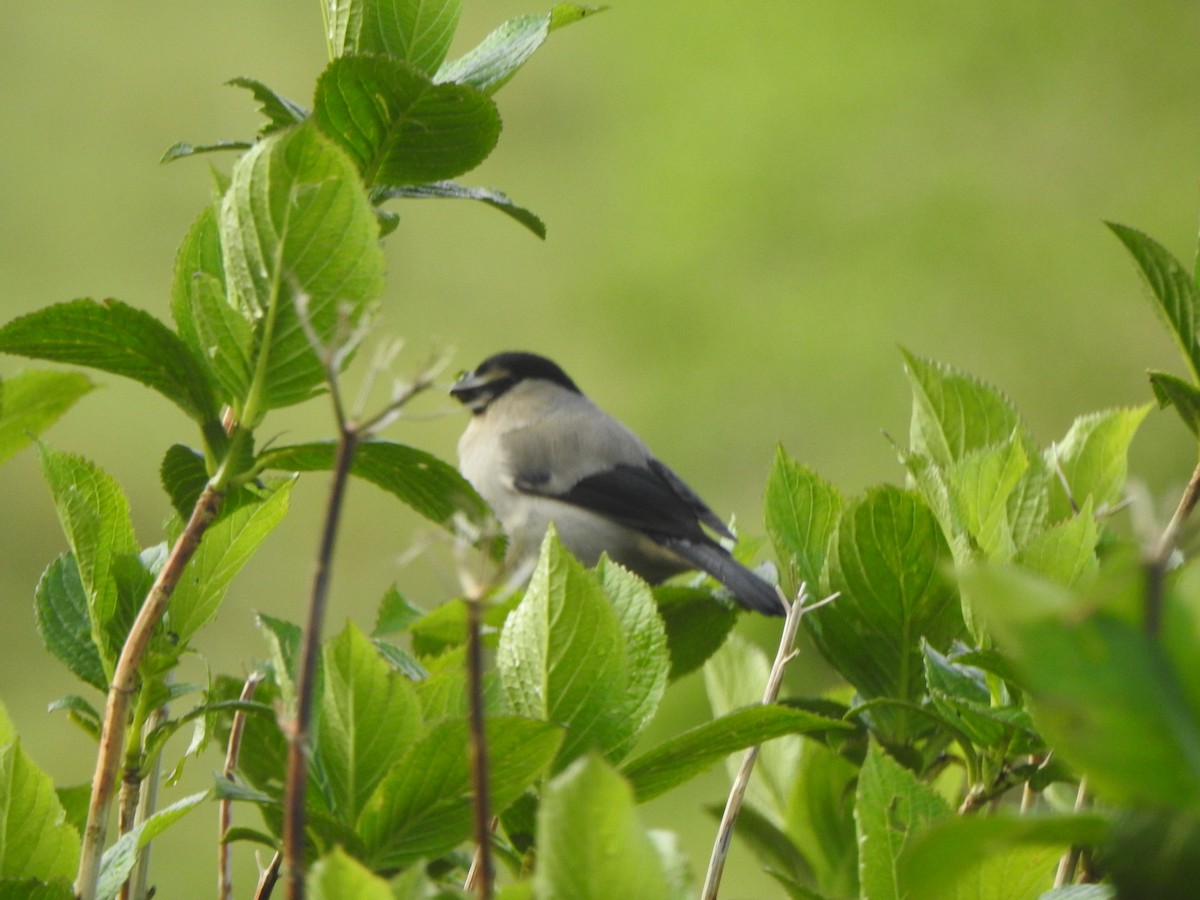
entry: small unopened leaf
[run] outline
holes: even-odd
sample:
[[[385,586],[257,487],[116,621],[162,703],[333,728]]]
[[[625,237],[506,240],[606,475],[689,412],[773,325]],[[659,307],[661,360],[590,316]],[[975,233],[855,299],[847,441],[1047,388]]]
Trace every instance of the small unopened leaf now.
[[[434,77],[437,82],[453,82],[470,85],[488,94],[493,93],[505,84],[543,44],[551,31],[580,20],[606,8],[564,3],[558,3],[547,13],[525,15],[508,20],[492,32],[477,46],[460,58],[442,66]]]
[[[87,298],[46,307],[11,321],[0,329],[0,351],[28,357],[91,367],[136,380],[159,392],[197,422],[204,423],[217,418],[218,405],[204,367],[181,338],[150,314],[113,299],[97,302]]]
[[[27,371],[17,373],[0,381],[0,463],[9,458],[29,443],[32,436],[39,434],[51,425],[82,397],[96,387],[90,379],[79,373],[51,371]]]
[[[534,889],[539,900],[608,900],[615,897],[681,899],[687,895],[672,891],[654,843],[638,821],[632,790],[627,782],[598,757],[589,756],[579,760],[550,783],[543,798],[538,816],[538,864],[534,877]],[[581,832],[578,826],[582,821],[588,824]]]
[[[314,116],[321,129],[347,151],[368,187],[422,184],[451,178],[477,167],[494,150],[500,131],[500,116],[490,98],[473,88],[456,84],[435,84],[416,68],[398,60],[380,56],[349,56],[334,60],[317,81]]]

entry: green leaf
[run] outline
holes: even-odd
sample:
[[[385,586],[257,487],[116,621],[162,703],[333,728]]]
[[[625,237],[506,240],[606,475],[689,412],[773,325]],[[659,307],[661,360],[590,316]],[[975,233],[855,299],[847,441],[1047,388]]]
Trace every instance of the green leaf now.
[[[91,783],[82,784],[56,788],[56,794],[65,812],[66,822],[74,828],[80,835],[85,830],[91,795]]]
[[[1090,495],[1095,509],[1099,510],[1120,501],[1126,476],[1128,450],[1135,433],[1152,406],[1148,404],[1139,407],[1111,410],[1078,417],[1063,440],[1046,451],[1047,463],[1052,470],[1058,468],[1070,489],[1069,498],[1060,484],[1056,484],[1051,497],[1051,519],[1058,520],[1066,518],[1074,512],[1072,504],[1081,505]]]
[[[316,900],[342,900],[347,897],[356,900],[395,900],[387,881],[377,876],[359,862],[345,853],[340,847],[335,847],[330,853],[317,861],[307,877],[308,896]]]
[[[160,159],[160,163],[166,163],[200,154],[229,151],[243,151],[248,150],[253,146],[252,142],[240,140],[220,140],[209,143],[195,145],[188,142],[181,141],[174,144],[165,151]]]
[[[252,378],[254,337],[251,319],[234,305],[228,295],[218,220],[219,210],[210,206],[203,211],[189,231],[177,254],[172,289],[171,310],[181,337],[191,348],[196,357],[204,361],[227,401],[238,408],[247,395]]]
[[[241,313],[254,321],[254,381],[241,412],[243,421],[252,428],[266,411],[308,399],[325,381],[325,370],[305,328],[328,350],[364,321],[382,289],[383,261],[374,214],[350,160],[314,126],[307,123],[262,139],[237,162],[220,210],[219,228],[229,296]]]
[[[624,746],[636,731],[627,718],[637,707],[623,698],[630,681],[625,636],[621,620],[596,579],[562,548],[551,528],[542,547],[540,558],[525,596],[506,621],[495,658],[508,707],[517,714],[562,725],[567,731],[555,766],[556,772],[591,748],[609,752]]]
[[[488,94],[493,93],[505,84],[543,44],[551,31],[608,8],[559,3],[548,13],[526,15],[508,20],[492,32],[478,45],[462,57],[441,67],[434,78],[438,82],[453,82],[469,85]]]
[[[47,307],[13,320],[0,329],[0,351],[28,357],[91,367],[136,380],[162,394],[197,422],[205,423],[218,417],[218,405],[204,367],[181,338],[150,314],[112,299],[96,302],[88,298]]]
[[[394,584],[385,593],[378,608],[375,625],[371,633],[374,638],[394,634],[405,631],[424,614],[424,610],[414,604],[401,594]]]
[[[29,443],[32,437],[42,432],[56,421],[79,399],[95,388],[95,383],[80,373],[48,371],[24,371],[10,376],[0,383],[0,463],[9,458]]]
[[[382,639],[372,639],[373,644],[378,652],[391,668],[405,677],[410,681],[419,681],[429,678],[429,673],[413,655],[402,648]]]
[[[46,649],[66,665],[72,674],[101,691],[107,690],[107,677],[98,647],[94,641],[87,597],[75,559],[72,554],[63,554],[50,564],[41,577],[35,592],[35,618],[38,630]]]
[[[46,881],[39,879],[0,879],[0,900],[75,900],[76,896],[70,881],[65,879],[56,879],[52,881]]]
[[[830,562],[831,588],[842,592],[836,601],[806,615],[803,620],[827,659],[867,698],[885,697],[915,701],[923,691],[924,682],[919,637],[924,637],[934,646],[945,647],[964,630],[958,596],[943,574],[950,554],[933,514],[914,494],[892,487],[880,487],[850,505],[843,513]],[[882,709],[877,716],[903,731],[905,717]]]
[[[1167,249],[1146,234],[1131,228],[1107,221],[1109,228],[1126,247],[1136,262],[1152,294],[1155,309],[1182,352],[1194,378],[1200,379],[1200,349],[1197,345],[1197,289],[1192,277]]]
[[[138,852],[175,822],[210,796],[208,792],[204,791],[189,796],[157,812],[122,835],[103,855],[97,893],[98,900],[114,900],[120,892],[122,884],[128,879],[137,858]]]
[[[261,82],[248,77],[236,77],[226,83],[230,86],[240,87],[249,90],[260,105],[260,111],[267,120],[258,132],[259,137],[264,137],[293,125],[299,124],[307,118],[308,111],[277,93]]]
[[[452,720],[435,724],[392,768],[372,795],[361,815],[356,829],[366,845],[367,861],[374,870],[403,867],[416,860],[444,855],[470,836],[472,827],[471,780],[468,758],[469,731],[466,721]],[[487,720],[487,740],[491,763],[490,784],[493,813],[500,814],[545,770],[557,752],[563,732],[552,724],[514,717],[492,717]]]
[[[716,600],[711,593],[702,589],[668,585],[654,588],[654,598],[664,625],[671,664],[668,680],[673,682],[698,668],[720,648],[737,621],[738,613],[729,606]]]
[[[821,592],[825,583],[822,576],[832,537],[836,530],[843,503],[839,490],[811,470],[793,460],[778,446],[766,490],[765,513],[766,526],[782,568],[787,571],[789,563],[794,563],[799,578],[808,584],[811,593]],[[798,585],[791,585],[790,593],[794,593]]]
[[[160,467],[160,481],[171,500],[172,506],[182,521],[188,521],[199,497],[209,480],[209,476],[203,455],[182,444],[175,444],[167,449]]]
[[[185,568],[175,589],[167,615],[167,626],[181,645],[215,616],[232,580],[288,511],[293,481],[287,481],[255,502],[245,502],[226,512],[207,528],[197,549]]]
[[[78,567],[81,583],[86,596],[93,643],[99,648],[106,670],[114,663],[123,639],[123,631],[141,598],[132,596],[131,589],[137,582],[137,575],[146,576],[138,558],[139,549],[130,518],[128,501],[115,481],[96,465],[80,457],[51,450],[43,446],[41,450],[43,474],[52,494],[59,518]]]
[[[1015,561],[1024,567],[1068,585],[1075,583],[1084,575],[1095,571],[1097,567],[1096,549],[1100,534],[1089,496],[1078,513],[1036,536],[1018,552]]]
[[[924,642],[925,672],[929,693],[934,706],[956,730],[963,732],[975,745],[999,749],[1002,753],[1014,753],[1013,738],[1017,731],[1027,732],[1032,740],[1034,732],[1028,713],[1021,707],[994,706],[984,671],[950,660]]]
[[[498,110],[487,96],[473,88],[456,84],[434,84],[426,75],[404,62],[380,56],[349,56],[334,60],[320,77],[316,88],[314,116],[322,131],[339,143],[353,160],[368,187],[422,184],[451,178],[477,167],[494,150],[501,128]]]
[[[972,376],[940,363],[918,357],[901,349],[913,394],[913,407],[910,441],[912,451],[929,457],[939,466],[944,467],[960,460],[972,451],[1003,442],[1015,431],[1023,434],[1023,428],[1016,412],[1007,398],[997,390]]]
[[[0,879],[32,879],[49,880],[73,877],[79,860],[80,840],[75,830],[65,823],[65,813],[56,796],[51,779],[32,762],[17,742],[0,746]]]
[[[651,589],[643,580],[606,557],[602,557],[596,569],[596,574],[616,613],[624,636],[627,679],[621,694],[622,717],[627,725],[628,733],[623,742],[606,750],[612,759],[618,761],[627,755],[643,730],[654,717],[666,688],[670,664],[664,625],[659,615]]]
[[[424,72],[434,72],[445,58],[458,23],[462,0],[336,0],[328,6],[326,14],[327,33],[331,59],[354,54],[376,53],[405,61]]]
[[[1030,696],[1035,721],[1057,753],[1087,775],[1097,792],[1116,802],[1153,804],[1169,808],[1200,809],[1200,724],[1190,708],[1187,692],[1162,645],[1137,626],[1107,610],[1089,595],[1076,595],[1064,587],[1015,570],[998,569],[970,569],[962,575],[976,605],[995,634],[1000,647],[1008,651]]]
[[[473,520],[480,521],[487,515],[488,506],[455,468],[426,452],[388,441],[372,440],[358,445],[351,473],[390,493],[428,519],[445,527],[451,527],[456,513],[464,513]],[[260,463],[264,468],[296,472],[333,470],[337,445],[333,442],[315,442],[271,449],[260,456]]]
[[[639,803],[645,802],[696,776],[732,753],[788,735],[837,730],[853,731],[853,725],[789,707],[756,705],[744,707],[680,734],[646,751],[621,767],[621,772],[629,782]]]
[[[1108,830],[1108,821],[1097,815],[1015,815],[1000,813],[988,816],[952,817],[936,822],[913,837],[900,858],[899,880],[908,897],[957,897],[984,900],[1021,900],[1037,896],[1053,885],[1057,858],[1071,845],[1093,846],[1102,841]]]
[[[969,452],[950,467],[947,476],[950,490],[963,511],[965,526],[975,545],[979,547],[987,559],[1001,561],[1010,560],[1016,550],[1008,513],[1008,501],[1027,470],[1029,462],[1018,432],[1014,431],[1005,442]]]
[[[1200,437],[1200,388],[1189,382],[1164,372],[1150,371],[1149,376],[1153,392],[1161,409],[1172,405],[1186,426],[1195,436]]]
[[[794,773],[792,791],[787,805],[786,831],[809,865],[821,892],[832,897],[858,896],[858,846],[854,814],[855,794],[859,768],[824,744],[814,740],[802,740],[799,764]]]
[[[951,810],[940,796],[893,760],[873,741],[860,773],[855,814],[859,844],[859,874],[862,896],[882,900],[902,900],[906,895],[898,878],[897,863],[905,846],[921,830],[937,820],[951,815]]]
[[[16,732],[6,708],[1,700],[0,702],[0,745],[5,745],[16,741]]]
[[[465,644],[466,640],[468,613],[467,601],[457,598],[432,609],[411,625],[410,630],[414,652],[420,657],[436,657]],[[494,647],[498,640],[499,631],[510,613],[522,599],[520,591],[511,593],[500,601],[487,603],[483,610],[483,641],[485,646]]]
[[[324,697],[321,707],[321,738],[316,748],[316,760],[331,791],[330,805],[334,815],[352,827],[370,795],[392,766],[399,761],[419,737],[421,722],[420,704],[408,679],[396,672],[383,660],[370,640],[349,622],[341,633],[324,647]]]
[[[276,683],[279,688],[286,714],[293,715],[296,698],[295,684],[299,662],[300,646],[303,635],[302,630],[298,625],[260,613],[257,617],[257,623],[269,643],[271,650],[271,661]],[[314,689],[314,696],[320,696],[320,692]],[[320,678],[316,683],[320,686]]]
[[[538,815],[538,864],[534,877],[534,890],[539,900],[608,900],[615,897],[640,898],[681,898],[688,895],[672,891],[655,845],[638,820],[631,787],[600,758],[588,756],[579,760],[550,783],[546,790]]]
[[[387,199],[464,199],[478,201],[507,215],[544,240],[547,232],[544,222],[530,210],[516,204],[503,192],[493,189],[464,186],[451,181],[439,181],[427,184],[393,187],[375,191],[373,195],[379,203]]]

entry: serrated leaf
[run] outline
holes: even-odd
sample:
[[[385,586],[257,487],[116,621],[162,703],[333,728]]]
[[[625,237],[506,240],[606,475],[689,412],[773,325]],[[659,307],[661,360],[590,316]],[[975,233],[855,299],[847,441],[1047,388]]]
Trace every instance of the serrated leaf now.
[[[538,824],[537,868],[534,875],[534,891],[540,900],[603,900],[616,897],[639,898],[681,898],[686,895],[672,890],[655,845],[638,820],[630,786],[602,760],[592,755],[579,760],[550,783],[540,806]],[[580,821],[588,824],[583,834],[577,829]]]
[[[331,59],[354,54],[377,53],[408,62],[423,72],[434,72],[445,58],[458,23],[462,0],[336,0],[327,7],[326,18],[327,32]]]
[[[461,646],[466,642],[468,612],[467,601],[457,598],[432,609],[409,627],[414,651],[420,657],[438,657],[450,650]],[[514,592],[501,601],[487,604],[483,611],[483,623],[482,638],[485,646],[494,647],[498,641],[500,629],[511,611],[516,608],[522,597],[521,592]]]
[[[506,621],[495,658],[506,700],[513,712],[539,720],[561,724],[567,731],[554,770],[563,768],[571,761],[594,747],[605,753],[625,744],[632,730],[626,718],[631,709],[622,699],[629,679],[625,636],[618,616],[595,578],[564,550],[551,528],[543,544],[541,554],[525,596]]]
[[[973,744],[984,747],[996,748],[1005,753],[1015,753],[1014,735],[1018,732],[1027,732],[1032,739],[1033,727],[1027,711],[1021,707],[993,706],[984,671],[948,659],[927,644],[923,642],[926,681],[933,705],[953,728],[969,737]]]
[[[992,386],[952,367],[916,356],[901,349],[913,394],[913,408],[910,439],[911,451],[930,457],[939,467],[949,466],[972,451],[1005,441],[1015,431],[1024,432],[1018,415],[1006,397]]]
[[[422,184],[452,178],[478,166],[493,151],[500,133],[500,117],[489,97],[472,88],[455,84],[435,84],[417,69],[401,61],[379,56],[349,56],[334,60],[320,77],[316,88],[314,116],[322,131],[336,141],[350,156],[368,187]]]
[[[835,601],[806,615],[803,621],[826,657],[867,699],[884,697],[916,701],[924,687],[919,639],[923,636],[936,647],[945,647],[964,630],[959,598],[943,573],[950,558],[945,541],[931,510],[914,495],[891,486],[873,489],[843,512],[830,561],[830,587],[842,593]],[[904,717],[880,709],[876,716],[889,727],[904,730]]]
[[[218,222],[218,210],[211,206],[205,209],[191,227],[177,254],[172,289],[171,310],[181,337],[207,365],[226,400],[239,409],[247,394],[252,376],[253,333],[251,320],[233,304],[228,296]]]
[[[1024,572],[997,568],[968,570],[962,575],[976,605],[994,632],[998,645],[1008,652],[1028,693],[1036,724],[1059,755],[1087,775],[1094,789],[1116,803],[1150,804],[1179,809],[1200,808],[1200,725],[1188,702],[1188,691],[1162,645],[1141,628],[1098,605],[1096,599]]]
[[[295,686],[299,661],[300,646],[303,634],[302,629],[296,624],[260,613],[256,618],[256,623],[265,636],[270,647],[272,668],[275,682],[278,687],[287,715],[293,714],[296,697]],[[316,684],[319,688],[322,675],[319,671]],[[314,696],[320,696],[320,692],[314,689]]]
[[[49,880],[73,877],[79,860],[80,846],[79,835],[65,821],[65,813],[57,798],[51,779],[32,762],[18,743],[8,743],[0,747],[0,879],[32,879]]]
[[[396,586],[392,585],[385,593],[381,600],[377,611],[375,625],[371,633],[374,638],[394,634],[404,631],[425,614],[424,610],[414,604],[401,594]]]
[[[121,635],[141,597],[131,595],[139,573],[149,583],[138,557],[139,549],[131,522],[128,502],[116,481],[93,463],[80,457],[51,450],[43,446],[41,450],[43,474],[53,496],[59,519],[75,559],[86,598],[93,642],[99,649],[107,671],[115,660],[122,640]]]
[[[438,82],[453,82],[469,85],[488,94],[494,93],[512,78],[515,74],[541,46],[553,30],[580,20],[608,8],[559,3],[546,13],[526,15],[508,20],[488,35],[480,44],[458,59],[441,66],[434,78]]]
[[[507,215],[544,240],[547,234],[545,223],[532,211],[516,204],[503,192],[493,189],[464,186],[451,181],[438,181],[428,184],[393,187],[377,191],[373,194],[379,202],[388,199],[465,199],[480,202]]]
[[[860,774],[855,815],[859,844],[859,874],[862,896],[882,900],[902,900],[906,895],[898,879],[897,864],[905,845],[921,830],[937,820],[951,815],[951,810],[939,795],[892,759],[873,741]]]
[[[227,511],[207,528],[195,552],[184,569],[175,589],[167,615],[167,626],[181,645],[185,644],[191,636],[215,616],[232,580],[287,512],[293,482],[289,481],[276,488],[257,502],[247,502]]]
[[[209,793],[205,791],[186,797],[155,813],[145,820],[135,825],[106,850],[102,859],[97,894],[98,900],[115,900],[129,876],[137,859],[138,852],[184,815],[210,797]]]
[[[246,77],[236,77],[226,83],[230,86],[240,87],[250,91],[260,105],[260,111],[267,120],[260,128],[258,134],[261,138],[293,125],[300,124],[308,115],[308,111],[279,94],[258,80]]]
[[[366,846],[366,860],[374,870],[402,867],[420,858],[430,858],[446,854],[469,836],[472,828],[471,781],[468,758],[469,731],[465,720],[449,720],[434,725],[401,759],[378,786],[360,816],[357,829]],[[523,792],[550,764],[561,741],[562,731],[552,724],[514,717],[490,717],[487,722],[487,740],[491,762],[490,783],[493,812],[499,814]]]
[[[404,676],[410,681],[420,681],[429,677],[429,673],[414,656],[402,648],[381,639],[372,639],[372,643],[381,656],[392,669]]]
[[[49,371],[24,371],[5,378],[0,384],[0,463],[9,458],[29,443],[32,438],[50,426],[81,398],[95,388],[95,384],[81,373]]]
[[[969,452],[950,467],[947,476],[949,487],[963,513],[965,526],[974,543],[988,560],[1005,561],[1011,559],[1016,549],[1008,514],[1008,501],[1029,465],[1019,434],[1014,431],[1007,440],[999,444]]]
[[[356,900],[395,900],[387,881],[377,876],[370,870],[348,855],[339,847],[335,847],[330,853],[317,861],[307,876],[308,895],[315,900],[342,900],[347,897]]]
[[[316,748],[316,760],[331,791],[331,811],[348,826],[352,826],[370,795],[389,770],[418,739],[421,722],[420,705],[410,682],[383,660],[370,640],[349,622],[341,633],[327,644],[323,651],[324,688],[321,709],[321,739]]]
[[[35,592],[35,619],[39,633],[47,650],[65,664],[75,676],[102,691],[107,690],[107,677],[99,649],[94,641],[87,597],[74,556],[70,554],[63,554],[50,564],[41,577]]]
[[[1194,378],[1200,379],[1200,349],[1197,345],[1197,287],[1191,276],[1166,248],[1144,233],[1109,221],[1107,226],[1125,246],[1133,257],[1151,291],[1156,311],[1182,352]]]
[[[0,329],[0,351],[28,357],[86,366],[135,380],[159,392],[197,422],[205,423],[218,417],[218,405],[206,371],[182,339],[150,314],[113,299],[97,302],[87,298],[47,307],[13,320]]]
[[[1186,426],[1195,436],[1200,437],[1200,389],[1191,383],[1164,372],[1150,371],[1149,376],[1154,394],[1161,408],[1174,407]]]
[[[651,589],[644,580],[603,556],[595,572],[616,613],[624,635],[627,679],[620,696],[624,719],[629,732],[622,742],[606,749],[611,758],[618,761],[626,756],[643,730],[655,716],[667,684],[670,662],[664,625],[659,615]]]
[[[1061,472],[1071,490],[1069,499],[1060,484],[1056,484],[1051,495],[1050,514],[1052,520],[1064,519],[1073,514],[1072,500],[1078,506],[1091,496],[1095,510],[1099,510],[1120,500],[1126,476],[1128,449],[1137,430],[1152,406],[1148,404],[1139,407],[1111,410],[1078,417],[1062,441],[1046,450],[1047,466]]]
[[[767,530],[782,568],[786,571],[789,563],[794,563],[800,579],[807,582],[811,593],[822,591],[824,586],[822,578],[832,536],[836,530],[842,507],[842,498],[838,489],[811,470],[797,463],[778,446],[766,491],[764,512]],[[792,584],[790,593],[794,593],[797,586]]]
[[[673,682],[703,665],[722,645],[737,622],[738,613],[729,606],[716,600],[711,593],[702,589],[668,585],[654,588],[654,598],[666,631],[667,647],[671,662],[668,680]]]
[[[1034,537],[1017,554],[1015,561],[1024,567],[1070,586],[1085,574],[1096,570],[1098,564],[1096,549],[1100,534],[1089,496],[1077,514]]]
[[[253,427],[267,410],[296,403],[312,395],[325,381],[325,371],[303,323],[326,349],[335,345],[348,330],[361,326],[382,289],[383,260],[374,215],[351,161],[310,122],[262,139],[235,164],[229,189],[223,199],[218,223],[230,297],[242,314],[254,320],[255,383],[242,411],[246,424]]]
[[[351,473],[392,494],[419,513],[439,525],[450,528],[456,513],[464,513],[474,521],[482,520],[487,514],[487,505],[455,468],[426,452],[388,441],[373,440],[358,444]],[[332,442],[315,442],[274,448],[261,455],[260,462],[266,468],[295,472],[332,470],[335,461],[336,444]]]
[[[735,752],[789,735],[841,730],[852,731],[854,726],[805,711],[776,705],[754,705],[739,709],[682,733],[648,750],[622,766],[621,773],[631,784],[638,803],[643,803],[689,780]],[[790,789],[790,779],[781,789]]]
[[[1056,859],[1071,845],[1094,846],[1107,834],[1108,823],[1099,815],[1036,815],[1018,816],[1001,813],[988,816],[953,817],[934,823],[913,838],[900,858],[899,881],[909,897],[953,897],[1001,900],[1035,897],[1053,885]]]

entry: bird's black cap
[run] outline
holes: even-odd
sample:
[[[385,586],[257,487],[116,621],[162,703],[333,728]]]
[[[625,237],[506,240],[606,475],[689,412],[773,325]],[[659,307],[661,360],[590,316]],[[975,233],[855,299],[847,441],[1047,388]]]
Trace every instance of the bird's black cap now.
[[[524,380],[537,379],[548,381],[575,393],[581,393],[577,386],[561,367],[546,357],[523,351],[506,351],[488,357],[472,371],[460,377],[450,389],[450,394],[478,414],[484,411],[490,403]]]

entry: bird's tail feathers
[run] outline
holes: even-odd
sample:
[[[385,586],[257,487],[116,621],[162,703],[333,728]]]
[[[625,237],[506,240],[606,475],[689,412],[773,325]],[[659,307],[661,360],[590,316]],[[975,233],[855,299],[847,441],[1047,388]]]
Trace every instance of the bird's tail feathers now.
[[[775,587],[738,562],[721,545],[676,539],[665,541],[665,546],[694,566],[708,573],[728,588],[743,607],[768,615],[777,616],[786,615],[786,609]]]

